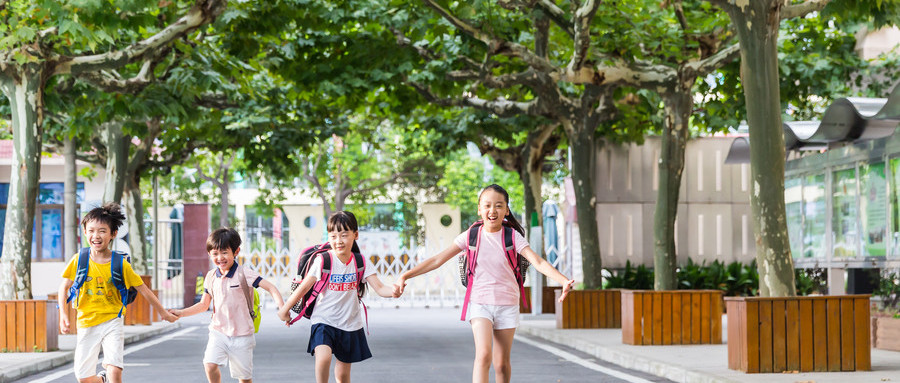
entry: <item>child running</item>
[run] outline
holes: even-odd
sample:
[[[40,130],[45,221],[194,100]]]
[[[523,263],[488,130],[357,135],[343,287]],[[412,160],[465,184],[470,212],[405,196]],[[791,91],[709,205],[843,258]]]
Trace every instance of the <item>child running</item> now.
[[[90,246],[74,256],[63,273],[63,280],[58,290],[59,324],[60,331],[65,335],[69,330],[69,319],[65,304],[72,299],[77,310],[77,338],[74,359],[74,368],[76,377],[80,383],[103,383],[110,382],[121,383],[124,364],[124,327],[123,316],[125,311],[122,296],[127,294],[128,289],[134,287],[167,321],[174,322],[177,318],[165,310],[160,302],[134,271],[122,253],[114,253],[110,248],[110,244],[117,234],[118,229],[126,218],[117,204],[109,203],[93,209],[83,218],[83,233]],[[104,370],[97,374],[96,367],[101,349],[104,355],[103,364]]]
[[[219,228],[209,235],[207,241],[207,251],[211,261],[216,267],[209,271],[204,280],[204,293],[200,302],[182,310],[170,310],[179,317],[185,317],[208,311],[211,302],[214,308],[209,328],[209,338],[203,360],[206,375],[209,383],[219,383],[221,379],[220,367],[228,363],[231,377],[237,379],[242,383],[252,383],[253,353],[256,343],[254,333],[254,322],[250,312],[245,286],[260,287],[269,292],[280,309],[284,304],[282,296],[276,286],[270,282],[261,278],[257,272],[240,265],[234,260],[240,251],[241,237],[233,228]]]
[[[523,236],[524,230],[510,212],[508,194],[500,185],[492,184],[482,190],[479,196],[479,215],[483,222],[477,243],[474,274],[469,276],[467,291],[468,307],[464,304],[464,317],[471,323],[476,351],[472,379],[474,383],[488,382],[491,363],[493,365],[497,382],[509,382],[511,374],[510,354],[515,332],[519,322],[519,309],[520,289],[512,267],[505,250],[503,234],[505,225],[512,227],[513,242],[517,253],[525,257],[538,271],[561,284],[563,288],[560,298],[561,302],[571,289],[574,282],[563,275],[531,249]],[[403,292],[407,280],[436,269],[468,247],[468,230],[456,237],[453,245],[425,260],[401,275],[394,285],[394,297],[399,297]]]
[[[331,270],[323,289],[315,299],[315,306],[310,317],[311,326],[310,337],[307,351],[315,357],[315,375],[317,383],[328,383],[332,354],[337,360],[334,368],[335,380],[340,383],[350,383],[351,363],[359,362],[372,357],[366,338],[358,293],[358,284],[364,281],[381,297],[393,297],[393,290],[391,286],[383,284],[375,273],[375,268],[369,260],[363,257],[364,268],[362,281],[358,279],[358,267],[356,257],[351,250],[359,236],[357,220],[351,212],[339,211],[329,217],[327,225],[328,241],[332,249],[315,256],[312,260],[308,271],[296,289],[279,311],[280,320],[291,321],[290,308],[298,302],[323,276],[323,257],[329,257]]]

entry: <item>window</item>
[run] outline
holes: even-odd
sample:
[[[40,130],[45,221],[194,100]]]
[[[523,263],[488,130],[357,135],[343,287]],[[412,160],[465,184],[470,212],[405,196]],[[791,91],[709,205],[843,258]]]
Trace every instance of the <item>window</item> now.
[[[887,226],[887,205],[885,165],[882,161],[874,164],[861,163],[859,167],[860,193],[860,219],[862,238],[862,256],[885,256],[887,248],[885,239]]]
[[[859,234],[859,216],[856,168],[834,171],[832,184],[833,188],[833,208],[832,223],[834,238],[833,257],[838,258],[850,258],[858,256]]]
[[[61,261],[65,259],[63,246],[65,235],[63,227],[63,205],[64,183],[40,183],[32,233],[32,261]],[[0,254],[2,254],[3,240],[3,234],[5,230],[5,219],[9,194],[9,183],[0,183]],[[76,206],[82,203],[84,199],[84,184],[78,182],[76,192]]]
[[[825,178],[824,174],[808,175],[802,179],[803,183],[802,199],[803,219],[802,231],[803,243],[803,257],[825,257],[826,219]]]
[[[785,196],[787,224],[792,257],[797,258],[803,256],[803,219],[802,180],[799,178],[789,178],[785,180]]]

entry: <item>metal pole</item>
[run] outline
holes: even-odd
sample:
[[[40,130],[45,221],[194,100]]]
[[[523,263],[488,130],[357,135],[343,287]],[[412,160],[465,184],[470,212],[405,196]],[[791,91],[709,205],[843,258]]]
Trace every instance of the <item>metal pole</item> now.
[[[153,290],[159,290],[159,255],[159,232],[158,228],[159,222],[158,215],[159,211],[158,206],[159,201],[158,198],[158,175],[154,173],[152,182],[153,184],[153,263],[154,267],[153,272]]]

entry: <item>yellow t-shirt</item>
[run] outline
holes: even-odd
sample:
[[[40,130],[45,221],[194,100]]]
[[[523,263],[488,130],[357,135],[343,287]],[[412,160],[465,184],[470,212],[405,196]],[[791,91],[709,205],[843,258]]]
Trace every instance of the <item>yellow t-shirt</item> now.
[[[111,262],[100,264],[90,259],[87,277],[80,290],[76,304],[77,310],[77,328],[83,328],[95,326],[117,317],[122,306],[122,301],[119,293],[112,281]],[[143,281],[133,270],[126,260],[123,264],[123,274],[126,287],[133,287],[142,285]],[[67,279],[74,280],[76,276],[78,255],[77,253],[67,266],[62,276]]]

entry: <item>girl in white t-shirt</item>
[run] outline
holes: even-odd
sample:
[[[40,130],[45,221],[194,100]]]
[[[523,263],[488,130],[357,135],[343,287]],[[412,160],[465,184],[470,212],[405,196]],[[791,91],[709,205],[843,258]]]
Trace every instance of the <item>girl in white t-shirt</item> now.
[[[359,235],[357,220],[351,212],[339,211],[329,216],[327,228],[328,239],[331,249],[312,260],[309,270],[296,289],[279,311],[278,315],[281,320],[290,321],[290,310],[322,277],[323,257],[330,257],[331,271],[328,282],[315,301],[315,306],[310,317],[311,327],[308,352],[316,358],[315,371],[316,381],[320,383],[328,383],[332,356],[337,360],[334,369],[335,376],[338,382],[350,382],[350,364],[367,359],[372,356],[367,343],[357,289],[360,282],[357,277],[358,264],[351,250]],[[374,292],[383,297],[392,297],[392,287],[381,282],[375,273],[376,269],[367,258],[362,257],[364,264],[363,279]]]
[[[523,236],[524,230],[509,211],[509,195],[500,185],[492,184],[481,191],[479,198],[479,214],[483,223],[481,229],[474,272],[470,278],[468,308],[464,304],[465,317],[471,324],[474,336],[476,352],[472,379],[474,383],[488,382],[490,366],[493,362],[497,382],[509,382],[511,374],[510,355],[514,335],[519,319],[519,308],[520,290],[514,272],[506,255],[503,237],[504,222],[513,228],[515,250],[529,261],[538,271],[561,284],[563,288],[560,298],[561,302],[571,289],[574,282],[563,275],[531,249]],[[401,275],[394,285],[394,297],[399,297],[403,292],[407,280],[436,269],[468,248],[468,230],[459,235],[451,246],[420,263],[412,269]]]

